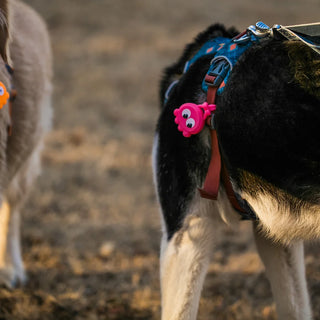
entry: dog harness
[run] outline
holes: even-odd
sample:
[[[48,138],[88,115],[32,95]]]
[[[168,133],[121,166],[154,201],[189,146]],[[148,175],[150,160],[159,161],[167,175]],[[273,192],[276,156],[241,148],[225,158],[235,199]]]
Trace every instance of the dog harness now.
[[[216,96],[222,94],[232,71],[233,67],[245,51],[254,45],[272,37],[278,37],[285,38],[289,40],[298,40],[309,46],[315,51],[320,54],[319,38],[320,32],[320,23],[315,24],[286,27],[276,25],[270,28],[262,22],[257,22],[255,26],[251,26],[233,39],[221,37],[215,38],[206,42],[194,56],[185,65],[183,73],[187,72],[193,63],[203,56],[213,55],[209,68],[202,82],[202,89],[207,95],[207,101],[201,104],[186,103],[174,110],[175,122],[178,126],[178,130],[181,131],[184,137],[189,137],[202,131],[205,125],[210,126],[211,142],[211,158],[207,174],[203,188],[199,190],[201,197],[214,200],[217,200],[220,183],[220,179],[224,185],[229,200],[233,206],[240,214],[243,220],[257,220],[258,218],[247,202],[238,195],[234,190],[227,170],[220,153],[217,135],[214,124],[214,115],[216,108],[215,102]],[[169,86],[165,95],[166,100],[169,98],[171,90],[180,80],[176,80]]]

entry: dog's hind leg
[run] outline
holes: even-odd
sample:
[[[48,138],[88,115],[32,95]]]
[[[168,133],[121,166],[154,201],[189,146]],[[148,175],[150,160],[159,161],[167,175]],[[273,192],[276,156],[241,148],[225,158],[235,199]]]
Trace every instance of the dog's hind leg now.
[[[308,320],[312,319],[312,313],[310,305],[305,274],[304,257],[304,250],[302,241],[287,245],[276,243],[264,236],[255,225],[254,229],[256,243],[258,251],[266,269],[267,276],[268,276],[275,301],[278,315],[280,320]]]
[[[185,219],[182,228],[174,234],[174,235],[169,241],[165,232],[163,236],[161,255],[161,277],[162,299],[162,319],[168,320],[169,319],[195,319],[197,313],[200,296],[201,291],[213,248],[214,221],[207,212],[207,208],[203,203],[206,200],[202,200],[202,205],[200,204],[195,211],[190,213]]]
[[[156,136],[153,152],[153,165],[156,185],[163,216],[163,235],[161,249],[161,261],[160,270],[162,298],[162,320],[191,320],[196,318],[201,291],[213,249],[214,238],[217,220],[217,207],[212,201],[200,198],[197,187],[201,185],[201,175],[205,176],[205,169],[198,169],[204,171],[196,174],[194,169],[188,170],[187,166],[197,165],[202,159],[194,159],[191,164],[191,155],[187,157],[175,147],[170,148],[171,139],[164,139],[162,144]],[[199,152],[189,152],[198,157]]]
[[[162,306],[162,319],[167,320],[195,319],[197,314],[200,296],[204,280],[210,260],[213,249],[215,223],[206,204],[206,200],[199,200],[195,210],[190,211],[186,217],[180,230],[175,233],[169,240],[165,231],[163,235],[161,253],[161,272]]]

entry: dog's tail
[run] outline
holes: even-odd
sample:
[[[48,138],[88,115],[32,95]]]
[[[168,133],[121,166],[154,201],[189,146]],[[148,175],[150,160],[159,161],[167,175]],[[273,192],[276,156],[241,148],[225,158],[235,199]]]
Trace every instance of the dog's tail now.
[[[8,0],[0,0],[0,54],[2,58],[6,64],[10,64],[9,42],[10,37],[9,22],[9,7]]]

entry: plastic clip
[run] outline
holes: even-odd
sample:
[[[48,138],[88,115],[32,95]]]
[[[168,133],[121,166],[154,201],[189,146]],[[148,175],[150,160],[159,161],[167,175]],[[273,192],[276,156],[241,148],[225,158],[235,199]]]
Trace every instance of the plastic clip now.
[[[207,86],[210,86],[219,87],[225,78],[231,66],[230,62],[224,57],[216,57],[211,61],[211,65],[208,72],[207,73],[208,77],[205,78],[205,82]]]

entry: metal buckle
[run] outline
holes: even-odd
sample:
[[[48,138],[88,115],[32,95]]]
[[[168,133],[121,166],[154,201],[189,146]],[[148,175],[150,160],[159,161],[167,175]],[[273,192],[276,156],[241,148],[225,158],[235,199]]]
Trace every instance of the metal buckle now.
[[[251,40],[255,39],[258,40],[269,37],[272,33],[272,28],[271,28],[264,23],[260,21],[253,25],[249,26],[244,34],[238,38],[236,37],[232,40],[236,43],[244,43]]]
[[[260,21],[256,23],[255,26],[249,26],[248,31],[252,33],[255,36],[259,38],[263,38],[270,35],[271,29],[270,27],[263,23],[263,22]]]

